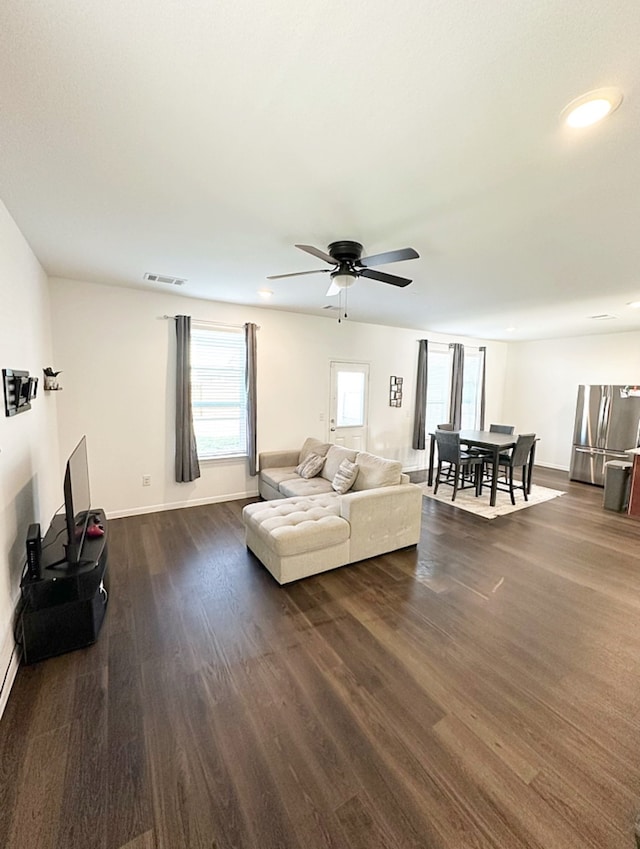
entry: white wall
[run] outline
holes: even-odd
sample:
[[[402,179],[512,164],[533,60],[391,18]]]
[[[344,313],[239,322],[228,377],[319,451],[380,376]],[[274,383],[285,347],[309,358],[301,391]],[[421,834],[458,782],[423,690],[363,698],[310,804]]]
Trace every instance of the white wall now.
[[[25,537],[29,523],[40,522],[45,531],[62,497],[62,491],[57,438],[56,393],[43,393],[42,368],[52,364],[48,282],[44,272],[3,204],[0,201],[0,367],[28,371],[39,378],[38,394],[30,410],[13,417],[5,417],[3,399],[0,414],[0,683],[8,668],[9,672],[0,703],[0,716],[4,708],[17,666],[17,652],[13,654],[13,619],[20,592],[19,585],[25,557]]]
[[[236,324],[252,321],[258,323],[258,399],[259,451],[300,446],[307,435],[326,438],[329,402],[329,363],[331,359],[361,360],[370,363],[370,406],[369,451],[401,460],[406,469],[426,467],[426,453],[411,450],[414,391],[417,360],[417,339],[424,337],[434,341],[462,341],[473,346],[482,342],[408,330],[347,322],[260,308],[189,299],[183,296],[53,279],[51,287],[55,364],[64,390],[58,399],[61,454],[66,457],[83,434],[87,433],[93,502],[112,516],[249,495],[257,491],[256,480],[247,474],[245,461],[210,461],[202,463],[200,480],[178,484],[173,479],[173,448],[174,322],[161,319],[164,314],[189,314],[194,318]],[[503,343],[487,343],[487,419],[500,420],[507,346]],[[405,392],[402,409],[388,406],[389,376],[404,376]],[[151,474],[152,486],[143,488],[140,478]]]
[[[504,398],[504,420],[515,424],[517,431],[536,432],[540,438],[536,461],[556,468],[569,469],[578,384],[640,384],[640,332],[618,333],[610,334],[510,344]]]

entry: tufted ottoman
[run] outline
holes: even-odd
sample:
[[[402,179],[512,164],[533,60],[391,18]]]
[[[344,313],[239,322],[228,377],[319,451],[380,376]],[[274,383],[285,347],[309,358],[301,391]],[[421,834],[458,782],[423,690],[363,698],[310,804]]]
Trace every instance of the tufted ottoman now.
[[[278,582],[282,584],[344,565],[349,562],[350,523],[341,517],[340,496],[333,493],[312,496],[296,497],[250,504],[243,509],[243,520],[246,531],[246,545],[267,568]]]

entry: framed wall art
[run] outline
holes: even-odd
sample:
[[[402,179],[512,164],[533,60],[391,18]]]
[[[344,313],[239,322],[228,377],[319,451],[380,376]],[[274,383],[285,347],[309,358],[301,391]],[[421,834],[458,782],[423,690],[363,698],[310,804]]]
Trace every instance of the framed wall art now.
[[[390,376],[389,405],[393,407],[402,407],[403,377],[394,376]]]

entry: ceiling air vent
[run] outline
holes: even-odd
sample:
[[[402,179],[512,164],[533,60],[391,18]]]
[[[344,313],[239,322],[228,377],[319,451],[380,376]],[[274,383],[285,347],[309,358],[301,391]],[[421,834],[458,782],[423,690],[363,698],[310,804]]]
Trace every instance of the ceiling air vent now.
[[[150,281],[169,285],[180,286],[184,285],[187,282],[186,279],[169,276],[150,273],[145,273],[144,279]]]
[[[588,317],[593,320],[603,321],[616,319],[619,317],[611,314],[600,314],[594,315]]]

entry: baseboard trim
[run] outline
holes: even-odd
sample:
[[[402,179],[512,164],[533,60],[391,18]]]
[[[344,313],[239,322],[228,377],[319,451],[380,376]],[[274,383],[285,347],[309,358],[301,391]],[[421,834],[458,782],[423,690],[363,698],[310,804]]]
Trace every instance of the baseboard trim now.
[[[235,493],[191,500],[187,501],[159,504],[120,510],[106,511],[106,515],[108,519],[114,519],[147,514],[204,505],[244,499],[258,496],[257,487],[256,490],[251,492]]]
[[[107,519],[114,519],[147,514],[204,505],[257,497],[259,493],[256,487],[256,490],[209,497],[185,501],[151,505],[118,510],[106,511]],[[536,462],[536,466],[568,472],[570,467],[544,462]],[[404,473],[416,471],[427,471],[416,464],[412,464],[403,468]]]
[[[15,643],[14,636],[14,630],[17,619],[17,615],[20,605],[19,599],[14,608],[13,614],[10,621],[9,627],[4,636],[0,653],[0,684],[2,687],[0,694],[0,719],[1,719],[7,704],[11,690],[15,680],[20,663],[21,657],[21,648]]]
[[[564,465],[560,465],[546,462],[542,462],[536,461],[535,465],[543,468],[547,468],[562,471],[569,472],[569,467]]]

